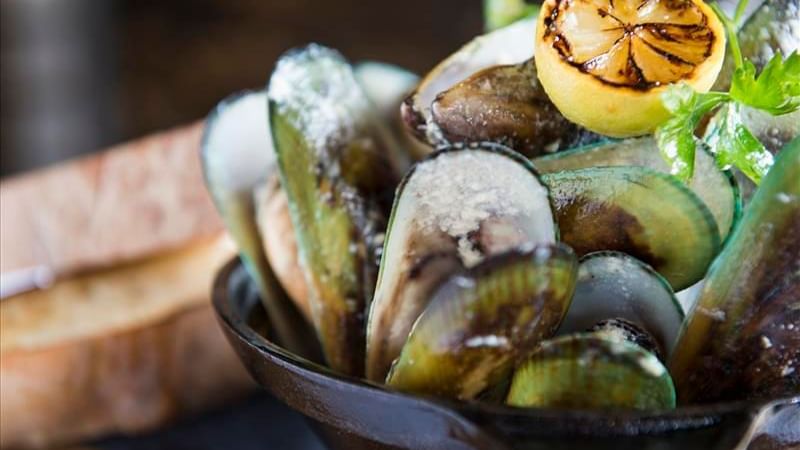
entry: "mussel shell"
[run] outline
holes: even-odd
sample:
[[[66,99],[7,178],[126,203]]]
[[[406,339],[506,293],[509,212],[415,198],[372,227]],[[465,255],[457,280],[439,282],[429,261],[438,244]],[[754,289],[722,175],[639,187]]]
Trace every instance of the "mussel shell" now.
[[[546,173],[595,167],[616,166],[641,166],[665,173],[670,173],[670,168],[659,153],[656,141],[651,136],[621,140],[615,140],[597,143],[536,158],[532,161],[539,172]],[[706,205],[716,221],[721,239],[724,241],[741,214],[742,202],[737,182],[730,171],[719,168],[714,157],[703,143],[698,140],[698,150],[695,157],[695,169],[693,177],[687,184],[691,189]]]
[[[708,208],[693,192],[675,177],[641,167],[601,167],[544,174],[543,179],[550,188],[562,241],[570,245],[581,256],[597,251],[614,250],[626,253],[648,264],[668,280],[674,291],[686,288],[701,279],[720,248],[720,238],[717,226]]]
[[[437,125],[445,139],[450,142],[467,142],[484,141],[497,142],[511,147],[528,157],[532,157],[570,147],[592,139],[594,135],[569,121],[562,115],[551,101],[538,81],[535,63],[532,58],[520,64],[494,66],[480,71],[438,95],[431,106],[433,122]]]
[[[263,283],[263,274],[269,271],[261,250],[261,240],[256,226],[253,199],[254,192],[269,176],[277,171],[276,156],[272,145],[266,108],[267,96],[265,91],[243,91],[225,98],[212,110],[207,119],[201,144],[201,162],[207,188],[227,228],[243,255],[248,270],[258,283]]]
[[[388,385],[401,390],[462,399],[470,399],[506,378],[519,358],[531,351],[538,342],[552,335],[566,312],[573,293],[578,261],[567,246],[547,244],[524,250],[514,250],[491,257],[464,273],[452,276],[434,292],[426,309],[415,323],[398,360],[394,363],[386,381]]]
[[[356,79],[379,113],[386,118],[396,118],[399,113],[399,106],[403,99],[409,95],[419,82],[419,77],[415,74],[398,66],[384,62],[372,61],[363,61],[356,64],[353,69]]]
[[[409,155],[412,160],[416,161],[431,153],[434,149],[429,145],[409,136],[400,115],[400,105],[419,83],[419,77],[413,73],[396,65],[375,61],[364,61],[354,65],[354,74],[357,80],[381,117],[383,122],[387,124],[396,141]]]
[[[372,297],[388,211],[404,157],[396,154],[397,147],[386,142],[373,107],[354,77],[351,67],[337,51],[313,44],[305,48],[288,52],[279,59],[269,85],[269,112],[274,145],[277,153],[282,185],[287,195],[290,213],[297,240],[298,250],[308,289],[312,316],[329,365],[335,369],[353,375],[363,374],[365,339],[365,315],[368,302]]]
[[[796,139],[781,151],[774,165],[762,182],[740,223],[712,268],[696,305],[690,314],[677,344],[670,363],[681,403],[699,403],[750,398],[770,398],[800,394],[800,139]]]
[[[435,145],[442,143],[443,138],[431,118],[431,106],[437,95],[479,71],[496,65],[515,64],[527,60],[534,54],[535,18],[528,18],[475,38],[440,63],[425,76],[417,88],[404,102],[401,108],[402,116],[408,130],[424,142],[430,142]]]
[[[375,296],[371,304],[367,332],[367,378],[377,381],[384,380],[392,362],[397,358],[414,322],[427,305],[431,291],[441,280],[487,257],[527,243],[554,243],[557,235],[547,190],[527,159],[496,144],[467,148],[443,150],[418,163],[405,177],[398,188],[387,234]]]
[[[580,333],[556,338],[543,342],[531,356],[516,370],[507,399],[509,405],[523,407],[594,409],[624,409],[655,410],[672,409],[675,405],[675,390],[669,374],[656,356],[632,343],[606,338],[593,333]]]
[[[594,252],[581,258],[578,279],[574,296],[569,310],[558,331],[560,335],[570,334],[587,330],[599,322],[608,319],[623,319],[640,328],[655,340],[658,355],[668,356],[676,340],[684,318],[683,311],[668,283],[649,266],[630,256],[619,252]]]
[[[255,192],[268,177],[275,177],[277,173],[276,157],[270,136],[269,122],[267,116],[267,95],[265,91],[243,91],[225,98],[212,110],[207,119],[201,144],[201,160],[206,186],[229,233],[236,243],[245,266],[259,288],[264,306],[268,313],[270,330],[289,350],[309,359],[318,360],[319,351],[314,340],[307,340],[308,327],[290,300],[285,295],[275,274],[267,261],[263,247],[263,241],[256,220],[258,206],[254,199]]]

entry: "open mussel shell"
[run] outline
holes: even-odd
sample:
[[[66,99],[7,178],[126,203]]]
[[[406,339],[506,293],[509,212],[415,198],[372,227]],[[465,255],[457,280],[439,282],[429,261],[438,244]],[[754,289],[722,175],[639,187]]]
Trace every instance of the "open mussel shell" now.
[[[494,66],[480,71],[438,95],[431,106],[432,120],[448,142],[465,142],[488,141],[508,145],[526,156],[531,157],[565,148],[569,148],[591,139],[592,133],[585,131],[565,118],[550,100],[538,80],[534,59],[530,59],[520,64]]]
[[[533,159],[533,163],[541,173],[546,173],[595,167],[614,166],[641,166],[665,173],[670,173],[670,168],[659,153],[656,141],[651,136],[621,140],[613,140],[584,146]],[[691,189],[705,204],[714,217],[721,239],[724,241],[741,214],[741,200],[737,183],[730,172],[719,168],[714,157],[703,143],[698,140],[698,150],[695,157],[695,170],[692,178],[687,184]]]
[[[464,268],[476,265],[486,258],[526,243],[555,243],[557,233],[549,201],[548,190],[539,180],[529,161],[519,155],[496,144],[439,151],[415,166],[406,176],[398,188],[388,229],[375,296],[371,305],[367,333],[367,377],[373,380],[383,381],[393,360],[397,358],[414,322],[427,305],[431,289],[443,279]]]
[[[600,167],[543,174],[543,179],[550,189],[562,241],[570,245],[581,256],[597,251],[612,250],[626,253],[650,265],[664,277],[676,291],[687,287],[701,279],[720,248],[720,238],[717,225],[705,204],[687,187],[675,177],[643,167]]]
[[[353,375],[363,374],[365,338],[364,322],[367,305],[372,296],[387,215],[404,157],[396,154],[397,147],[386,141],[371,103],[356,80],[351,67],[337,51],[313,44],[304,48],[288,52],[279,59],[269,84],[269,111],[273,140],[278,159],[282,186],[286,193],[300,259],[308,288],[310,309],[328,364],[334,369]]]
[[[255,222],[254,192],[270,175],[277,173],[276,156],[272,145],[267,114],[267,96],[265,91],[245,91],[230,96],[219,103],[207,118],[201,145],[201,161],[206,185],[222,218],[244,257],[246,266],[257,283],[262,283],[263,275],[269,269],[262,254],[261,241]]]
[[[304,315],[309,323],[313,322],[308,297],[308,290],[300,264],[294,230],[288,210],[288,200],[280,185],[271,139],[267,137],[273,160],[273,167],[265,181],[256,191],[256,211],[258,226],[264,243],[264,247],[268,262],[283,287]],[[412,73],[395,65],[374,61],[365,61],[357,64],[354,68],[354,75],[380,116],[399,142],[410,150],[416,150],[416,154],[410,155],[415,159],[430,152],[431,148],[410,137],[404,132],[399,113],[399,105],[419,81],[419,77]],[[261,109],[255,117],[262,117],[266,121],[266,108],[260,104]]]
[[[537,343],[553,334],[568,308],[573,293],[577,269],[577,261],[572,251],[564,245],[545,244],[523,250],[512,250],[492,257],[463,273],[452,276],[435,290],[427,307],[414,325],[400,356],[394,364],[386,380],[388,385],[401,390],[462,399],[470,399],[506,378],[519,358],[532,350]]]
[[[528,60],[534,53],[536,18],[528,18],[475,38],[440,63],[425,76],[417,88],[402,105],[402,115],[408,129],[415,136],[436,146],[445,141],[438,129],[431,119],[431,106],[437,95],[479,71],[493,66],[518,63]]]
[[[409,154],[412,160],[418,160],[434,151],[431,146],[414,138],[407,133],[400,114],[400,105],[419,83],[419,77],[413,73],[396,65],[375,61],[358,62],[354,67],[354,74],[357,80],[383,120],[388,126],[395,139]]]
[[[646,332],[655,340],[656,354],[668,356],[680,330],[684,316],[682,309],[668,283],[649,266],[630,256],[619,252],[595,252],[581,258],[575,293],[569,310],[558,331],[561,335],[584,331],[589,329],[599,322],[608,319],[621,319],[634,325]]]
[[[269,122],[267,116],[267,96],[265,91],[244,91],[232,95],[220,102],[207,118],[201,145],[201,161],[206,184],[217,209],[229,233],[236,243],[245,266],[258,287],[270,320],[270,330],[289,350],[309,359],[318,360],[318,349],[315,342],[307,339],[308,327],[292,303],[286,296],[268,262],[263,247],[263,241],[256,220],[258,206],[253,196],[266,179],[277,176],[277,162],[270,136]]]
[[[419,78],[416,74],[393,64],[375,61],[363,61],[355,65],[353,70],[356,79],[379,113],[386,117],[397,117],[399,106],[402,101],[415,87],[419,82]]]
[[[676,382],[681,403],[700,403],[755,398],[772,398],[800,394],[800,139],[795,139],[780,152],[774,165],[763,180],[736,229],[712,268],[696,305],[689,315],[670,362],[670,368]]]
[[[661,410],[674,408],[675,404],[675,389],[669,374],[657,357],[636,344],[591,333],[580,333],[559,337],[543,342],[529,358],[516,370],[507,399],[509,405],[521,407],[552,408]]]

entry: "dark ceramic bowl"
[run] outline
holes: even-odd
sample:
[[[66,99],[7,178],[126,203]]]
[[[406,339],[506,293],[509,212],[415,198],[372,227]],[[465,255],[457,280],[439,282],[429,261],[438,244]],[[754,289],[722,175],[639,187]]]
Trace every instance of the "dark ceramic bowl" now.
[[[218,275],[213,289],[213,303],[224,332],[253,378],[276,397],[308,418],[330,448],[343,450],[376,449],[455,449],[493,450],[512,449],[583,449],[647,450],[776,449],[800,448],[800,397],[769,402],[741,402],[679,408],[673,411],[653,413],[522,409],[484,404],[456,402],[404,394],[364,380],[340,375],[323,366],[292,354],[267,338],[263,332],[264,312],[254,286],[238,261],[234,260],[225,266]]]

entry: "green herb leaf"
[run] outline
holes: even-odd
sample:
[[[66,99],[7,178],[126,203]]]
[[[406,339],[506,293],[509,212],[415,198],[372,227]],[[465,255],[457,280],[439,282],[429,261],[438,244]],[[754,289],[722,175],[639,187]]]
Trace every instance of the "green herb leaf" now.
[[[689,86],[684,84],[670,86],[662,95],[662,102],[667,109],[673,116],[657,128],[655,135],[661,154],[669,164],[671,173],[684,181],[690,180],[693,175],[696,145],[696,140],[694,132],[703,116],[716,107],[728,100],[729,96],[725,93],[713,92],[701,94],[697,93]]]
[[[742,122],[741,105],[735,102],[731,102],[722,106],[719,111],[709,123],[704,138],[716,155],[717,163],[724,168],[735,166],[757,184],[768,171],[773,163],[773,156],[747,128]]]
[[[710,5],[725,26],[729,49],[736,68],[733,75],[729,93],[715,92],[697,94],[688,86],[672,86],[662,96],[664,107],[671,113],[671,117],[657,128],[655,134],[660,151],[665,159],[670,164],[672,173],[685,181],[691,179],[696,145],[694,132],[702,117],[715,108],[722,106],[707,128],[705,139],[722,167],[736,166],[757,184],[773,164],[773,157],[742,122],[741,107],[746,106],[778,115],[789,113],[800,109],[800,55],[795,51],[786,60],[778,52],[756,77],[756,66],[743,58],[736,33],[736,24],[742,17],[748,0],[740,0],[736,10],[736,19],[730,20],[717,4]]]
[[[733,99],[743,104],[777,115],[789,113],[800,108],[800,55],[795,51],[785,60],[780,53],[775,54],[756,78],[756,67],[750,61],[745,61],[743,66],[734,71],[730,93]]]

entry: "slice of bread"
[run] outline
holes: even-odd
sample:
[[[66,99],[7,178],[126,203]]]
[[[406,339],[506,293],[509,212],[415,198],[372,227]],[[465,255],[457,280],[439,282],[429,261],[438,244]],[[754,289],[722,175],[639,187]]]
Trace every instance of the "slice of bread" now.
[[[111,433],[134,433],[158,427],[181,414],[198,411],[244,394],[254,386],[225,340],[214,317],[209,298],[213,275],[236,252],[224,232],[204,189],[197,157],[201,127],[197,125],[138,141],[100,155],[0,183],[2,214],[0,240],[3,274],[35,265],[48,267],[59,279],[49,288],[22,293],[0,301],[0,448],[58,446]]]
[[[196,239],[211,236],[221,231],[223,226],[204,187],[198,154],[203,124],[197,124],[158,134],[116,147],[102,153],[32,173],[4,180],[0,184],[0,203],[4,212],[0,215],[0,273],[38,266],[48,267],[57,277],[147,257],[157,252],[178,248]]]

